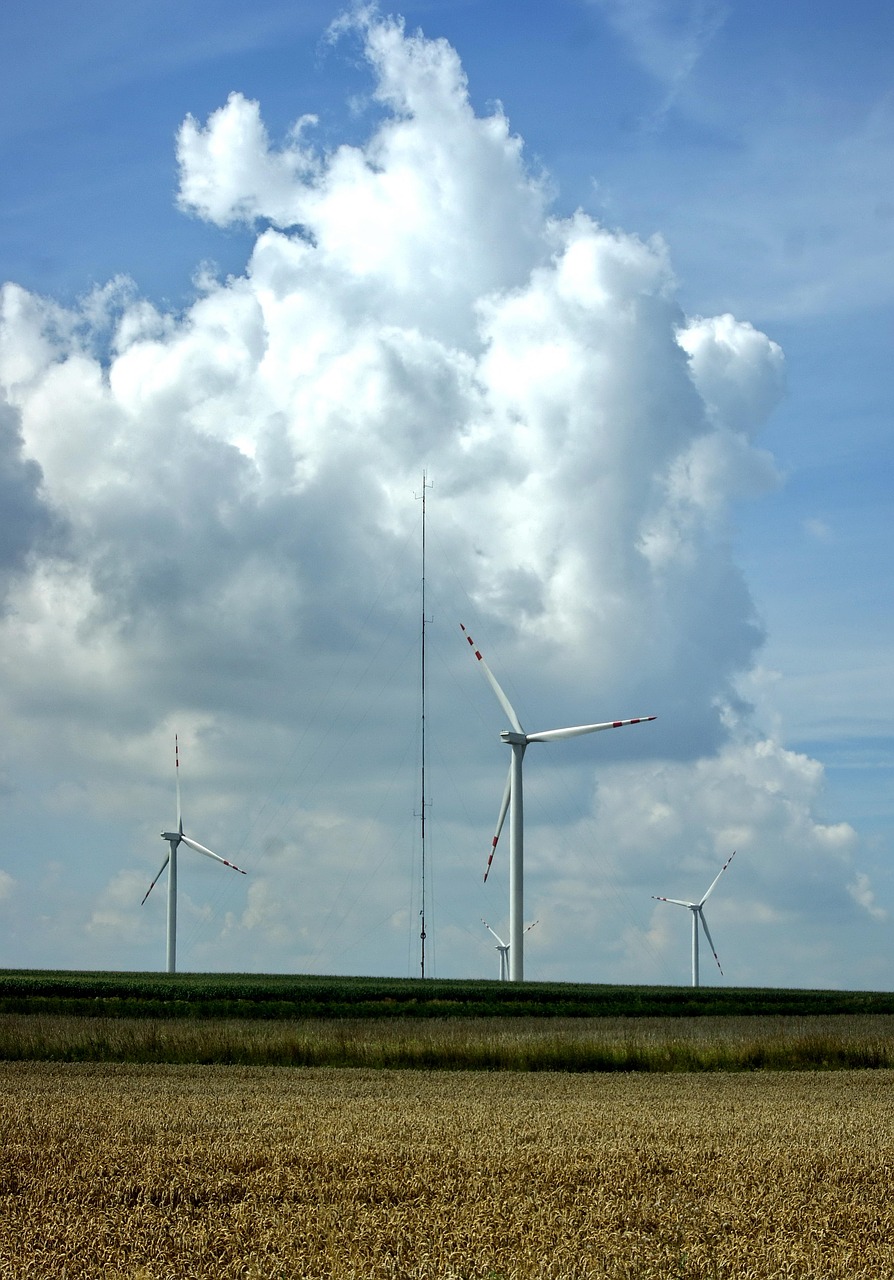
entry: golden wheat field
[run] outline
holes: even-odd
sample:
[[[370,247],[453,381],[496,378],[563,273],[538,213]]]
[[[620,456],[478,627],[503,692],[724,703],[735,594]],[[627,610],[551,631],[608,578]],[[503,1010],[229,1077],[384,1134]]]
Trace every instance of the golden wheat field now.
[[[894,1072],[623,1075],[1,1063],[0,1277],[19,1280],[92,1277],[166,1280],[173,1277],[491,1280],[516,1278],[825,1277],[874,1280],[894,1275]]]

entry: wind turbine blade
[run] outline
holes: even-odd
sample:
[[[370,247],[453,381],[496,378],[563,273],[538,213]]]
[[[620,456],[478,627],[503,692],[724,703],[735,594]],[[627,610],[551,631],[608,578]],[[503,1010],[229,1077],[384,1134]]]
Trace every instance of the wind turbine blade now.
[[[704,931],[721,974],[723,976],[723,971],[715,948],[701,907],[699,906],[697,912],[702,924]]]
[[[591,733],[655,720],[657,716],[648,716],[623,720],[542,731],[526,735],[528,741],[553,741],[580,736]]]
[[[510,761],[510,767],[504,792],[495,832],[484,876],[484,882],[486,883],[498,842],[508,810],[511,794],[512,766]]]
[[[735,855],[736,850],[734,850],[710,886],[698,905],[702,907],[710,895],[720,878],[730,864]]]
[[[514,709],[508,699],[471,637],[466,630],[464,624],[460,624],[462,630],[497,698],[509,719],[513,729],[520,734],[524,733]]]
[[[143,905],[154,887],[169,864],[170,858],[170,854],[169,852],[156,876],[151,883],[141,903]]]
[[[205,855],[242,874],[248,874],[237,866],[208,849],[189,837],[184,835],[182,838],[183,843],[196,851]]]
[[[529,932],[539,923],[539,919],[532,922],[528,925],[524,931],[525,935]]]
[[[179,780],[179,745],[178,736],[175,732],[175,769],[176,791],[176,811],[177,829],[181,835],[183,831],[181,807],[180,778]]]
[[[680,900],[671,899],[666,897],[655,895],[650,895],[653,899],[689,908],[691,909],[699,904],[696,904]]]
[[[482,918],[482,922],[486,928],[496,940],[500,947],[507,945],[503,941],[490,926],[487,921]]]

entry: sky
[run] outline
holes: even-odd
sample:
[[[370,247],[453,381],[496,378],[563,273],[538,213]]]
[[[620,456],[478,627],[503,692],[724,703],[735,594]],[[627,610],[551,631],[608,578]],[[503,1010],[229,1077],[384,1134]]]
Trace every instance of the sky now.
[[[483,880],[508,765],[505,715],[462,636],[464,623],[528,731],[644,716],[655,722],[528,748],[525,773],[525,977],[586,982],[683,984],[689,981],[689,914],[655,897],[698,900],[735,849],[705,911],[723,971],[702,947],[703,984],[894,989],[892,743],[891,351],[894,313],[894,102],[889,5],[685,0],[432,1],[400,9],[225,0],[40,3],[0,14],[0,802],[0,967],[151,971],[165,965],[165,876],[140,904],[167,851],[158,834],[175,823],[174,738],[178,735],[185,832],[246,870],[242,877],[188,850],[180,851],[178,968],[198,971],[420,975],[420,910],[425,907],[427,977],[498,976],[494,938],[508,928],[507,831]]]

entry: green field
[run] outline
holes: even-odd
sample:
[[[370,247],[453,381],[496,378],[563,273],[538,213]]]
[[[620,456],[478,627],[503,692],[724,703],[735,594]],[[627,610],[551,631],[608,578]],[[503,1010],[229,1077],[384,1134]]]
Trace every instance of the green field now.
[[[409,979],[246,974],[181,974],[0,970],[0,1013],[35,1013],[137,1018],[333,1019],[530,1017],[545,1018],[808,1016],[854,1014],[894,1014],[894,993],[805,990],[622,986],[561,983],[503,983],[487,980]]]
[[[885,993],[628,987],[558,984],[302,977],[282,975],[176,975],[6,971],[0,975],[0,1060],[241,1065],[245,1066],[398,1068],[505,1071],[622,1072],[679,1072],[893,1068],[894,1064],[894,997]]]

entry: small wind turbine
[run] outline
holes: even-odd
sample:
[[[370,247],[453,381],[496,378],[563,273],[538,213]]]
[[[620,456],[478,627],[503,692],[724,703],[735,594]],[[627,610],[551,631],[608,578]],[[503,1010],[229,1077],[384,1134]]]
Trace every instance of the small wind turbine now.
[[[183,833],[179,776],[179,748],[178,737],[175,733],[175,769],[177,816],[177,831],[162,832],[160,837],[169,843],[169,852],[143,898],[141,906],[146,900],[165,869],[169,867],[167,903],[167,938],[166,971],[172,973],[176,971],[176,922],[177,900],[177,850],[181,843],[241,874],[247,873]]]
[[[700,920],[719,970],[723,974],[719,959],[706,923],[703,910],[704,905],[722,875],[730,864],[735,854],[735,849],[713,881],[707,891],[699,902],[691,902],[652,895],[653,899],[688,908],[692,914],[692,975],[691,984],[694,988],[699,986],[699,949],[698,924]]]
[[[525,750],[529,743],[556,741],[604,730],[655,720],[653,716],[548,730],[530,734],[525,733],[511,704],[463,625],[459,624],[512,727],[501,732],[501,739],[513,749],[509,772],[484,879],[488,876],[495,849],[508,811],[510,822],[510,866],[509,870],[510,892],[510,939],[509,978],[513,981],[523,981],[523,798],[522,765]]]
[[[508,955],[510,948],[510,944],[504,943],[503,941],[490,926],[487,921],[482,918],[482,922],[496,940],[498,944],[496,948],[500,957],[500,972],[499,977],[501,981],[505,981],[509,979],[509,972]],[[539,921],[535,920],[524,929],[524,934],[530,932]]]

